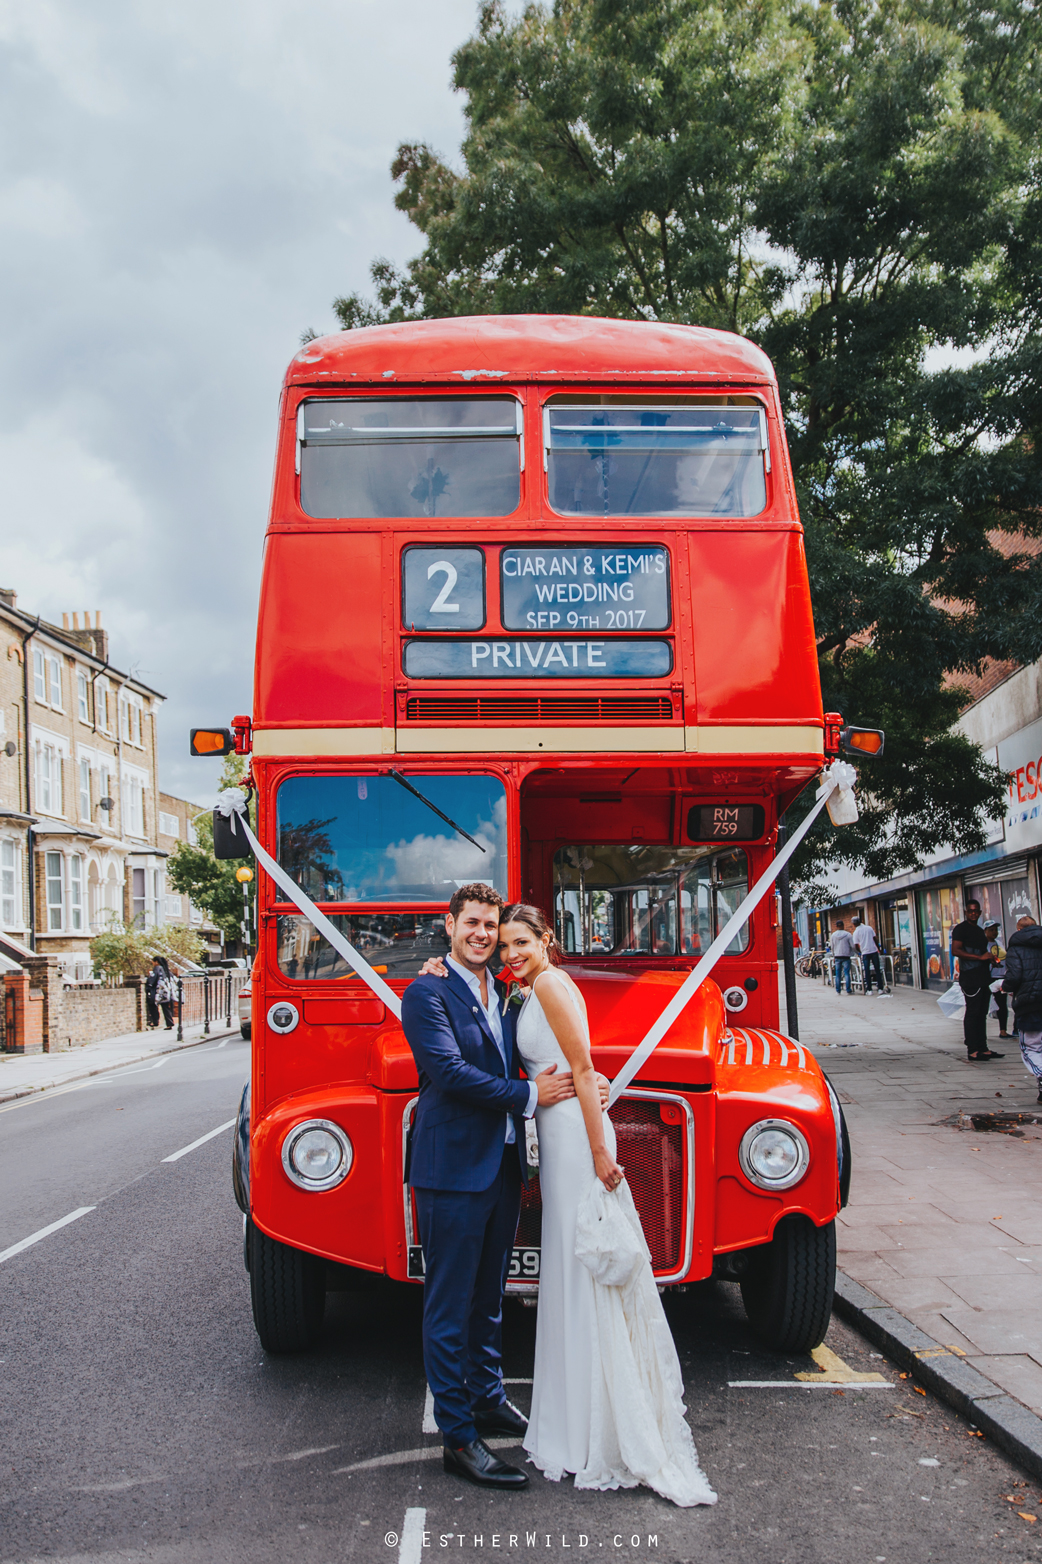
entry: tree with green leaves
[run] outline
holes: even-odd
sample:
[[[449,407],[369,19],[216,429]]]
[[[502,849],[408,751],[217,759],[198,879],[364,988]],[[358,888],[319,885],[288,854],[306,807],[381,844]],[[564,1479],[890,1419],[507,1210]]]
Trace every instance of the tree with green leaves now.
[[[241,865],[240,861],[218,860],[213,855],[213,821],[211,812],[205,811],[195,818],[196,846],[180,841],[167,862],[167,876],[175,891],[190,898],[193,905],[205,912],[222,931],[227,942],[240,941],[243,916],[243,887],[236,877],[236,871]],[[219,784],[219,790],[240,786],[244,764],[240,756],[231,755],[226,758]],[[248,896],[255,896],[255,882],[248,889]]]
[[[1027,0],[827,0],[557,0],[511,19],[497,2],[482,5],[477,33],[454,56],[454,86],[466,96],[467,130],[457,168],[423,145],[403,144],[392,166],[397,202],[424,235],[424,249],[403,271],[374,262],[375,297],[335,300],[341,326],[481,312],[562,312],[691,323],[743,332],[766,349],[778,372],[808,549],[825,707],[887,732],[886,755],[867,769],[860,825],[812,833],[801,872],[838,857],[880,877],[914,865],[945,843],[965,852],[984,846],[984,822],[1001,808],[1002,776],[952,725],[966,698],[957,681],[991,658],[1029,663],[1042,655],[1042,440],[1042,162],[1039,150],[1041,11]]]
[[[204,943],[195,931],[179,925],[165,925],[147,929],[115,921],[100,934],[90,940],[90,950],[95,974],[113,981],[135,975],[146,975],[157,955],[178,967],[187,962],[199,963]]]

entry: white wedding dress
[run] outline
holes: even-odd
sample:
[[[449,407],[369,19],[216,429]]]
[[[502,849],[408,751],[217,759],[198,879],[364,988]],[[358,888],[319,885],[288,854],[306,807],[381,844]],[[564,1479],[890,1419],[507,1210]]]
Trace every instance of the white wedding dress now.
[[[574,1473],[576,1488],[609,1489],[646,1485],[681,1506],[716,1503],[716,1497],[700,1468],[692,1436],[684,1417],[682,1373],[653,1276],[650,1257],[626,1183],[610,1196],[597,1181],[581,1106],[575,1098],[536,1111],[542,1208],[542,1243],[532,1407],[524,1446],[532,1462],[552,1481]],[[570,1068],[535,993],[527,999],[517,1024],[517,1046],[530,1079],[551,1064]],[[605,1285],[589,1270],[592,1227],[606,1207],[612,1220],[602,1225],[624,1235],[633,1259],[623,1263],[624,1285]],[[611,1274],[620,1253],[601,1258],[600,1275]],[[605,1114],[605,1138],[613,1154],[616,1147],[614,1128]],[[568,991],[585,1028],[585,1018],[575,990]],[[587,1264],[576,1257],[577,1225]]]

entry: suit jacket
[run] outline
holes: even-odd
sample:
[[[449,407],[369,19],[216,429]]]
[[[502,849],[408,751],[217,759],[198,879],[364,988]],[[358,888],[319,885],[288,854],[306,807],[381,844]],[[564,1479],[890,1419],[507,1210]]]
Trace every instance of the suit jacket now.
[[[521,1080],[515,1037],[517,1009],[509,1005],[502,1022],[507,1071],[486,1019],[467,984],[451,968],[449,977],[421,976],[407,987],[402,1001],[402,1025],[419,1071],[420,1093],[411,1133],[410,1184],[422,1188],[464,1192],[482,1192],[494,1182],[502,1162],[507,1112],[514,1115],[518,1156],[523,1179],[527,1182],[524,1112],[531,1096],[528,1083]],[[496,990],[501,1006],[505,991],[497,982]]]

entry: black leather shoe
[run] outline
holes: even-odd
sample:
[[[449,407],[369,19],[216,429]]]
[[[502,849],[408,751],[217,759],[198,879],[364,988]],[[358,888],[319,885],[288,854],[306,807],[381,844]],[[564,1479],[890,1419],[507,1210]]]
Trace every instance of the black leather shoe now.
[[[476,1440],[458,1447],[445,1446],[443,1456],[444,1469],[447,1474],[461,1477],[480,1486],[510,1489],[520,1489],[529,1486],[529,1477],[525,1472],[500,1460],[481,1440]]]
[[[528,1419],[508,1402],[505,1401],[498,1406],[482,1411],[474,1411],[474,1423],[480,1436],[505,1435],[515,1435],[522,1438],[528,1427]]]

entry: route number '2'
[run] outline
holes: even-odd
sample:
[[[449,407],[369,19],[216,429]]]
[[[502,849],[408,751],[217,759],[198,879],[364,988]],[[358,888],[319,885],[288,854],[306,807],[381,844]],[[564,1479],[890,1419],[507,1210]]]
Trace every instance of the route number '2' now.
[[[431,564],[427,571],[427,579],[431,580],[437,574],[444,573],[446,578],[440,591],[430,606],[430,613],[459,613],[461,605],[447,601],[449,596],[456,586],[458,579],[458,571],[449,561],[441,560]]]

